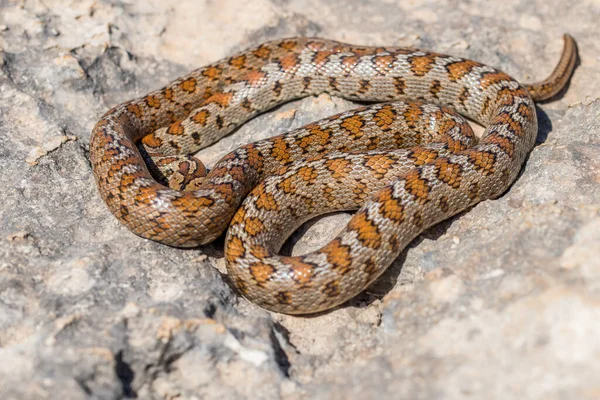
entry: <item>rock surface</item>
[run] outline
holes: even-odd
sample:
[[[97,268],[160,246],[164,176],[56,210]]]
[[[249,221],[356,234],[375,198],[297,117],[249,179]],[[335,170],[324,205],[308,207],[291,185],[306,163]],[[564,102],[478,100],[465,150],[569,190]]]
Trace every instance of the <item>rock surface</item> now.
[[[0,0],[0,327],[0,399],[80,399],[89,398],[224,399],[469,398],[600,399],[600,100],[600,53],[597,26],[600,2],[532,1],[267,0],[240,1]],[[569,32],[578,40],[582,62],[562,99],[538,107],[541,122],[538,142],[516,184],[500,199],[488,201],[422,234],[379,281],[357,299],[333,311],[307,318],[271,314],[239,298],[225,282],[221,243],[194,250],[175,249],[138,238],[119,225],[98,197],[88,161],[89,134],[96,120],[111,106],[155,89],[187,71],[263,41],[286,36],[315,35],[361,44],[409,45],[472,58],[500,68],[526,82],[549,75],[560,53],[562,32]],[[209,164],[240,143],[278,133],[355,106],[350,102],[325,96],[290,103],[253,120],[220,143],[199,153]],[[341,212],[304,227],[286,247],[293,254],[305,252],[336,234],[348,215]]]

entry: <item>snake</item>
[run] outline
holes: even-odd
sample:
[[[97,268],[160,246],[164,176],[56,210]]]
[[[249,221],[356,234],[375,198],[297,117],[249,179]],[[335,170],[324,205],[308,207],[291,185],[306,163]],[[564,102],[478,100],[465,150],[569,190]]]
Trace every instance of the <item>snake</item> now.
[[[242,296],[268,310],[290,314],[308,314],[332,309],[357,295],[378,278],[410,242],[428,228],[480,202],[501,196],[517,177],[536,141],[538,127],[535,102],[548,101],[565,89],[576,66],[577,54],[575,39],[565,33],[562,55],[550,77],[538,83],[522,84],[500,70],[472,60],[413,48],[358,46],[320,38],[287,38],[267,42],[196,70],[155,91],[111,108],[94,126],[90,139],[90,159],[98,191],[113,215],[134,234],[174,247],[197,247],[211,242],[225,233],[224,252],[229,281]],[[324,94],[367,103],[360,107],[263,140],[241,145],[221,158],[209,171],[193,153],[218,141],[255,116],[293,99]],[[298,256],[278,255],[285,240],[303,223],[321,214],[344,210],[357,210],[335,238],[317,250]],[[481,138],[474,135],[468,119],[486,128]]]

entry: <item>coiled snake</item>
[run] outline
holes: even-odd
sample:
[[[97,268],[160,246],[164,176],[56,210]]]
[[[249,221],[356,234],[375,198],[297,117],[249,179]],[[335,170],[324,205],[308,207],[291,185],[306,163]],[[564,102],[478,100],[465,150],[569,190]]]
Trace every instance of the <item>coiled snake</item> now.
[[[565,87],[576,65],[576,42],[567,34],[561,60],[552,75],[543,83],[522,85],[503,72],[475,61],[414,49],[386,47],[360,47],[317,38],[296,38],[272,41],[197,70],[144,97],[118,105],[106,113],[95,126],[90,142],[90,156],[99,192],[113,214],[135,234],[173,246],[188,247],[209,243],[223,233],[231,222],[225,241],[225,255],[230,278],[241,294],[265,308],[286,313],[312,313],[334,307],[361,292],[384,271],[406,245],[423,230],[483,200],[500,196],[516,177],[537,136],[537,122],[534,102],[550,98]],[[288,100],[324,93],[354,100],[388,102],[343,113],[278,136],[242,146],[223,157],[208,174],[200,161],[187,155],[211,144],[254,116]],[[285,238],[308,219],[325,212],[359,209],[335,239],[318,250],[302,256],[288,257],[276,255]],[[482,139],[478,140],[461,114],[486,127]]]

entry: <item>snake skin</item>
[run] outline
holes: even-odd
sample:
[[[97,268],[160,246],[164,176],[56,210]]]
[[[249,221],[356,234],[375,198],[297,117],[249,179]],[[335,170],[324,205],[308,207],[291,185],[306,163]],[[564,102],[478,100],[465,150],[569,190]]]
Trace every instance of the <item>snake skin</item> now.
[[[575,41],[565,34],[565,45],[559,65],[545,82],[523,86],[503,72],[474,61],[415,49],[384,47],[360,47],[317,38],[293,38],[269,42],[193,72],[148,95],[117,106],[107,112],[95,126],[90,141],[90,157],[99,192],[113,214],[135,234],[173,246],[190,247],[208,243],[222,234],[231,223],[225,242],[225,255],[231,281],[242,295],[265,308],[286,313],[311,313],[337,306],[362,291],[386,269],[404,247],[423,230],[483,200],[498,197],[512,184],[536,140],[537,122],[534,102],[551,98],[565,87],[577,63]],[[204,165],[189,154],[213,143],[256,115],[288,100],[323,93],[361,101],[388,102],[339,114],[278,136],[242,146],[223,157],[207,175]],[[359,209],[335,239],[317,251],[296,258],[276,255],[284,241],[302,222],[325,212]],[[479,141],[461,115],[477,122],[487,128]]]

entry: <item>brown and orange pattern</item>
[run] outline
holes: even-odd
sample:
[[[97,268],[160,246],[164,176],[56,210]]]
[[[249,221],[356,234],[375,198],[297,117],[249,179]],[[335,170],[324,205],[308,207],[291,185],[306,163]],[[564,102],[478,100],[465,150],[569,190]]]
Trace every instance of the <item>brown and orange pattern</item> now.
[[[193,72],[152,93],[120,105],[107,112],[94,128],[90,142],[91,160],[100,194],[113,214],[135,234],[173,246],[190,247],[208,243],[223,233],[231,221],[225,245],[226,259],[232,282],[244,296],[264,307],[285,313],[308,313],[329,309],[356,295],[381,274],[407,244],[424,229],[482,200],[498,197],[515,178],[535,141],[537,124],[534,102],[548,99],[564,88],[576,64],[575,41],[566,34],[563,55],[553,74],[544,82],[523,86],[504,73],[474,61],[420,50],[383,47],[359,47],[317,38],[295,38],[269,42]],[[324,93],[365,101],[395,101],[346,112],[272,138],[242,146],[222,158],[209,173],[191,153],[212,144],[255,115],[291,99]],[[276,255],[284,239],[304,221],[324,212],[359,209],[355,216],[334,240],[319,250],[300,257],[284,257]],[[487,127],[480,142],[459,113]]]

